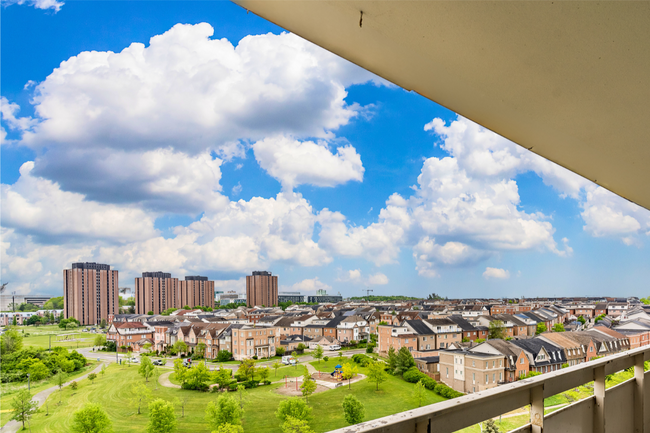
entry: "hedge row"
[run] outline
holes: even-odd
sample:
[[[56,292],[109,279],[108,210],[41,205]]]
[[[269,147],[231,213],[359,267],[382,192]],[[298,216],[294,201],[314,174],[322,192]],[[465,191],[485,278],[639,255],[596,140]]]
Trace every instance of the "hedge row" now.
[[[425,387],[446,398],[455,398],[465,395],[453,389],[442,383],[438,383],[425,374],[421,372],[416,367],[412,367],[404,373],[403,377],[407,382],[416,383],[422,381]]]

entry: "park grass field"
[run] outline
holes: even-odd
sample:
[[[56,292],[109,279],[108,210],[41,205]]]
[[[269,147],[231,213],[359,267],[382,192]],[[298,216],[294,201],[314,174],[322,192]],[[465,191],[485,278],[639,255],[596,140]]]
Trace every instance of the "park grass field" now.
[[[0,400],[0,426],[4,426],[8,421],[10,417],[11,405],[11,401],[17,393],[19,391],[27,388],[27,383],[21,382],[15,383],[3,383],[0,388],[1,393]],[[31,384],[31,392],[33,395],[56,385],[52,381],[52,377],[38,382]],[[88,359],[88,364],[82,369],[68,376],[67,381],[73,380],[93,370],[99,363]]]
[[[42,410],[32,418],[32,430],[42,432],[68,432],[72,414],[87,402],[99,403],[104,407],[113,423],[113,430],[123,432],[143,432],[148,421],[148,409],[144,409],[142,415],[137,415],[137,410],[130,401],[133,384],[144,381],[137,373],[138,367],[110,364],[105,377],[100,377],[92,384],[86,379],[79,382],[79,388],[74,392],[68,387],[63,389],[61,406],[55,405],[59,400],[58,390],[49,399],[49,417]],[[381,384],[379,391],[375,391],[376,385],[367,380],[353,383],[350,391],[347,386],[313,395],[308,402],[313,408],[313,418],[310,424],[316,432],[324,432],[346,426],[341,405],[346,394],[354,394],[366,406],[366,420],[372,419],[415,408],[417,404],[412,395],[413,385],[390,375],[388,381]],[[243,420],[245,432],[258,432],[281,433],[279,422],[274,414],[280,401],[286,398],[273,391],[285,385],[280,383],[245,391],[245,410]],[[181,410],[178,406],[176,411],[179,422],[178,432],[199,433],[211,431],[205,419],[205,406],[218,397],[216,393],[203,393],[162,387],[150,381],[148,385],[155,397],[171,401],[178,397],[187,399],[184,418],[180,417]],[[424,404],[433,404],[445,399],[432,392],[428,392]]]
[[[19,326],[18,329],[29,335],[23,338],[23,347],[35,347],[48,348],[51,340],[52,347],[58,346],[65,347],[71,350],[77,348],[92,347],[97,334],[89,333],[85,333],[81,331],[81,327],[74,330],[62,330],[56,325],[46,325],[42,326]],[[74,340],[63,340],[67,336]]]

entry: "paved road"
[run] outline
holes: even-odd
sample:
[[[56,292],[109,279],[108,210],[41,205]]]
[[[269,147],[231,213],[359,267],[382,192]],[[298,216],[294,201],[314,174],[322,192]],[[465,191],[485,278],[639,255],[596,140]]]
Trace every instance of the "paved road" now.
[[[52,387],[38,393],[33,396],[33,401],[36,401],[38,403],[38,407],[40,407],[50,395],[58,389],[57,385]],[[22,423],[15,421],[9,421],[5,426],[0,429],[0,433],[13,433],[18,431],[22,427]],[[104,364],[98,365],[94,370],[80,377],[74,379],[74,381],[79,381],[86,378],[90,373],[94,373],[98,374]],[[64,386],[68,386],[72,381],[64,383]]]

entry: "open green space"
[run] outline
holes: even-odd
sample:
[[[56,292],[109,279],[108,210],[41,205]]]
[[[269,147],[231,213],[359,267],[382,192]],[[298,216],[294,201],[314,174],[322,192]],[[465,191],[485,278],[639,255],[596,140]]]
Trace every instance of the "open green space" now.
[[[10,383],[3,383],[0,387],[1,396],[0,397],[0,427],[7,423],[11,415],[10,416],[11,401],[19,391],[28,387],[27,382],[14,382]],[[48,378],[37,382],[31,382],[30,390],[33,395],[37,393],[45,390],[53,386],[52,378]],[[98,365],[97,361],[88,360],[88,364],[81,370],[69,375],[67,381],[75,380],[75,379],[93,370]]]
[[[97,334],[82,332],[82,326],[73,330],[64,330],[55,325],[44,325],[42,326],[19,326],[18,330],[24,334],[23,343],[23,347],[35,347],[48,348],[51,340],[52,347],[59,346],[72,349],[88,347],[92,347]]]
[[[58,390],[48,398],[50,416],[45,416],[44,408],[32,418],[32,430],[42,432],[69,432],[71,415],[87,402],[97,403],[103,406],[113,423],[114,430],[124,432],[144,432],[148,417],[148,409],[144,406],[142,414],[137,415],[137,409],[131,401],[134,383],[145,381],[137,374],[138,367],[110,365],[104,378],[100,376],[92,385],[88,379],[80,381],[78,389],[74,391],[67,387],[62,392],[63,405],[56,405],[60,398]],[[375,391],[376,385],[368,380],[353,383],[351,390],[346,386],[316,394],[309,398],[309,403],[313,408],[313,417],[310,424],[315,431],[324,432],[346,426],[341,403],[346,394],[353,394],[366,406],[366,420],[372,419],[415,408],[417,404],[412,395],[414,385],[406,382],[400,378],[389,376],[387,381],[381,384],[379,391]],[[274,391],[286,385],[281,383],[245,391],[245,409],[243,423],[246,432],[261,432],[280,433],[279,420],[274,416],[279,402],[286,398]],[[205,420],[205,409],[208,402],[216,400],[218,394],[165,388],[151,380],[148,384],[154,397],[172,401],[178,398],[186,398],[185,417],[181,418],[181,408],[177,406],[176,413],[179,420],[179,432],[209,432],[208,424]],[[432,392],[427,392],[424,404],[433,404],[445,399]]]

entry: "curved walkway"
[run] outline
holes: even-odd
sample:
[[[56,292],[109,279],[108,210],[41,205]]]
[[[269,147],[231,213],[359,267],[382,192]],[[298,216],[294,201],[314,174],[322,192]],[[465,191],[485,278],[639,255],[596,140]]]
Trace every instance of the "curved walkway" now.
[[[42,406],[45,401],[51,394],[55,392],[58,388],[57,386],[53,386],[34,395],[32,401],[37,401],[37,407]],[[14,421],[10,421],[0,429],[0,433],[13,433],[18,431],[22,426],[21,422]],[[89,372],[84,375],[74,379],[73,381],[79,381],[85,379],[91,373],[99,374],[104,363],[100,363],[93,371]],[[72,381],[64,383],[64,387],[69,385]]]
[[[158,381],[163,387],[180,389],[181,387],[180,385],[176,385],[172,383],[169,379],[169,376],[174,372],[172,371],[163,374],[159,376]]]

